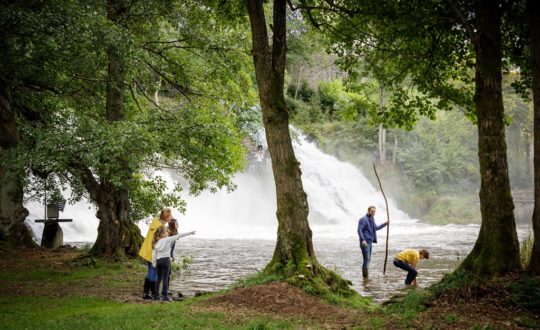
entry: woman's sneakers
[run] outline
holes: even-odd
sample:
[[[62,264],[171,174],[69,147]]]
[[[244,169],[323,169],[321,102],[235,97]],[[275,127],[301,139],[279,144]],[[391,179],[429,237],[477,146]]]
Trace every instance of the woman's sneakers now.
[[[168,296],[164,296],[161,301],[164,302],[171,302],[175,301],[170,297]]]

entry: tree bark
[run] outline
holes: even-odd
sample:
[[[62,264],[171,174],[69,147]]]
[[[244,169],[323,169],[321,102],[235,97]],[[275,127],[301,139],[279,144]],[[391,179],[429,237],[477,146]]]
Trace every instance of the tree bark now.
[[[534,239],[530,263],[528,268],[528,272],[533,275],[540,275],[540,5],[537,1],[529,0],[527,2],[529,19],[531,51],[532,81],[534,120],[534,140],[533,144],[534,156],[534,201],[535,201],[532,220]]]
[[[272,259],[265,269],[266,273],[280,274],[292,282],[298,283],[318,277],[324,279],[326,285],[333,285],[333,289],[348,292],[348,283],[319,265],[314,252],[312,241],[312,233],[307,219],[308,211],[307,196],[302,186],[300,165],[295,156],[289,130],[289,118],[283,93],[286,50],[286,0],[275,0],[273,4],[272,46],[270,50],[262,0],[247,0],[247,6],[252,30],[253,56],[265,131],[269,150],[271,157],[277,196],[277,212],[278,228],[276,245]]]
[[[118,189],[108,183],[101,183],[96,201],[98,206],[97,216],[100,220],[98,228],[98,236],[91,252],[91,254],[105,256],[122,257],[126,255],[133,256],[137,256],[139,250],[143,242],[143,238],[138,227],[132,222],[129,215],[130,205],[129,196],[126,189]]]
[[[0,163],[0,241],[6,241],[17,246],[22,246],[35,247],[36,245],[28,228],[24,222],[29,213],[27,209],[23,207],[23,189],[22,182],[10,168]],[[16,125],[16,118],[11,96],[5,83],[0,77],[0,159],[11,149],[15,147],[20,140],[20,135]]]
[[[122,178],[120,187],[115,185],[104,175],[100,175],[100,182],[96,183],[89,170],[83,171],[83,181],[98,207],[97,216],[100,220],[97,239],[89,253],[95,255],[112,257],[137,256],[143,239],[139,229],[132,221],[129,214],[131,207],[127,182],[132,176],[127,160],[118,157],[117,162],[122,165],[122,173],[114,173]],[[108,61],[108,79],[106,91],[106,117],[109,122],[121,121],[125,118],[124,107],[125,77],[125,64],[122,55],[117,48],[112,45],[107,49]],[[107,0],[107,16],[108,20],[122,28],[127,29],[128,4],[123,1]]]
[[[475,87],[475,105],[477,113],[479,138],[478,143],[481,180],[480,199],[482,220],[479,236],[473,249],[459,268],[485,278],[497,275],[503,275],[520,269],[519,254],[519,245],[513,211],[514,207],[510,189],[506,151],[504,114],[502,91],[501,11],[498,1],[486,0],[480,0],[475,3],[475,11],[477,24],[475,33],[472,37],[476,56]]]

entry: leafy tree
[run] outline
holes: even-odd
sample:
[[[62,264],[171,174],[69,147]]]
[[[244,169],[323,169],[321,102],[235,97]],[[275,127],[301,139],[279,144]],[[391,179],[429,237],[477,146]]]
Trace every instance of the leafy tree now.
[[[72,15],[73,3],[61,3],[54,1],[43,3],[35,3],[28,0],[18,2],[1,2],[0,7],[2,13],[0,20],[0,59],[2,63],[0,70],[0,87],[1,103],[0,110],[2,121],[1,131],[0,162],[0,239],[10,241],[20,245],[34,245],[24,221],[29,212],[23,206],[23,194],[25,174],[25,166],[10,160],[20,152],[19,148],[22,142],[32,145],[35,141],[35,137],[26,135],[18,123],[24,120],[30,127],[44,126],[55,104],[55,96],[64,93],[75,94],[80,85],[71,82],[74,76],[66,75],[66,71],[80,63],[75,53],[80,50],[73,47],[60,47],[66,43],[66,36],[72,33],[74,20],[82,18]],[[79,37],[87,30],[79,26]]]
[[[289,118],[284,95],[285,62],[287,45],[286,38],[286,0],[273,0],[273,12],[271,40],[270,45],[263,0],[247,0],[247,6],[251,27],[254,64],[267,141],[271,157],[276,188],[277,202],[278,235],[273,257],[265,269],[266,273],[283,275],[290,283],[316,285],[316,291],[323,294],[329,290],[346,294],[352,293],[348,282],[321,266],[316,258],[312,242],[312,233],[307,219],[308,211],[307,198],[302,185],[300,168],[293,151],[289,128]]]
[[[539,186],[540,168],[540,150],[539,146],[540,132],[540,66],[539,58],[540,50],[540,33],[539,16],[540,8],[536,1],[513,1],[512,9],[505,18],[506,29],[503,30],[505,39],[505,48],[508,62],[517,66],[520,73],[518,79],[513,82],[513,86],[522,96],[525,100],[529,100],[532,91],[533,103],[533,143],[534,165],[534,207],[532,220],[534,236],[534,240],[531,259],[535,261],[530,263],[528,269],[529,273],[536,275],[540,274],[540,190]]]
[[[531,274],[540,275],[540,6],[537,1],[528,0],[527,5],[528,19],[530,35],[530,46],[531,52],[530,56],[532,77],[532,84],[534,116],[534,181],[535,201],[532,220],[534,236],[534,240],[532,252],[528,270]]]
[[[311,85],[316,88],[317,79],[314,78],[318,71],[323,70],[324,62],[324,58],[322,58],[325,54],[320,38],[317,37],[317,33],[309,26],[298,12],[292,12],[287,15],[287,22],[288,26],[287,33],[286,82],[288,81],[287,93],[295,100],[301,98],[304,102],[308,102],[313,92]]]
[[[414,131],[402,135],[402,143],[398,151],[398,164],[406,177],[420,191],[433,191],[437,194],[459,191],[474,191],[478,185],[478,167],[476,159],[477,151],[476,147],[470,144],[476,138],[472,125],[464,120],[459,114],[440,112],[436,121],[420,120]]]
[[[469,255],[462,264],[461,268],[486,277],[511,272],[519,268],[519,245],[516,233],[506,154],[504,109],[502,99],[502,19],[512,6],[505,1],[491,1],[479,0],[454,2],[439,1],[375,2],[347,2],[336,4],[327,10],[319,9],[329,5],[324,1],[302,1],[302,7],[314,25],[331,33],[340,40],[334,50],[342,59],[344,65],[357,63],[361,59],[380,82],[391,86],[403,83],[407,77],[425,97],[408,93],[404,87],[396,88],[393,94],[399,96],[390,112],[398,125],[414,121],[417,114],[432,116],[437,108],[450,109],[453,104],[463,107],[469,115],[474,116],[478,126],[478,141],[481,182],[480,196],[482,223],[477,243]],[[470,92],[470,72],[469,68],[474,68],[474,99]]]
[[[165,194],[165,185],[159,177],[147,174],[158,168],[170,168],[180,174],[193,194],[205,188],[216,189],[223,186],[232,186],[231,177],[242,165],[242,155],[237,128],[232,125],[237,119],[235,109],[249,109],[252,81],[246,70],[245,35],[241,29],[223,28],[200,2],[183,2],[170,1],[157,4],[109,2],[109,7],[101,3],[91,3],[81,7],[76,1],[70,6],[59,4],[61,15],[70,22],[58,30],[58,43],[72,45],[59,57],[49,57],[53,73],[61,77],[46,84],[55,88],[65,82],[69,90],[41,95],[25,94],[26,98],[49,110],[41,126],[22,120],[20,126],[26,138],[5,161],[21,169],[54,177],[54,181],[71,187],[75,199],[85,196],[97,204],[100,221],[98,239],[93,249],[95,254],[121,256],[137,254],[140,235],[133,222],[154,213],[164,205],[183,206],[178,194]],[[29,7],[30,16],[42,17],[43,13]],[[41,67],[36,67],[35,76],[46,76]],[[34,33],[33,38],[39,41],[43,34],[28,28]],[[160,85],[169,97],[159,99]],[[56,11],[52,10],[43,16],[54,17]],[[18,13],[21,9],[15,6],[13,12]]]

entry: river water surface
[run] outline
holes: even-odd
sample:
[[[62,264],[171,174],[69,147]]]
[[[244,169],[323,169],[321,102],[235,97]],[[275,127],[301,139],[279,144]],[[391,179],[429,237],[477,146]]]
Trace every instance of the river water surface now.
[[[380,302],[405,289],[404,280],[406,272],[392,265],[393,256],[402,249],[412,247],[416,248],[427,247],[431,254],[430,260],[421,260],[418,265],[418,282],[420,286],[427,286],[440,280],[444,274],[452,271],[473,247],[479,226],[429,226],[430,230],[422,235],[413,236],[397,234],[390,240],[386,274],[382,274],[385,254],[384,235],[379,239],[381,244],[374,244],[369,280],[363,280],[361,274],[362,258],[357,237],[353,236],[339,239],[326,238],[314,239],[314,246],[317,258],[322,265],[336,272],[353,283],[353,288],[362,295],[371,297],[376,301]],[[199,239],[192,237],[179,240],[175,251],[178,261],[183,256],[192,256],[192,263],[187,270],[180,270],[171,281],[171,289],[191,295],[198,291],[216,291],[225,288],[238,280],[262,270],[271,259],[275,245],[275,240],[263,239]]]
[[[390,199],[388,207],[391,220],[388,258],[386,275],[382,276],[386,234],[386,228],[378,231],[379,244],[374,245],[369,280],[363,281],[361,274],[362,259],[356,232],[358,219],[366,213],[368,206],[377,206],[376,223],[383,223],[386,219],[386,204],[380,191],[375,188],[358,168],[324,153],[313,144],[300,137],[294,144],[295,153],[301,164],[303,185],[308,197],[310,226],[313,232],[314,246],[319,263],[351,280],[356,291],[377,301],[383,301],[404,289],[405,272],[393,266],[392,259],[400,250],[408,248],[427,248],[432,258],[418,262],[418,284],[425,287],[440,280],[444,273],[452,272],[474,246],[479,230],[479,225],[454,225],[438,226],[425,224],[408,216]],[[190,267],[176,276],[171,284],[171,288],[189,295],[197,291],[215,291],[223,289],[238,280],[263,269],[270,260],[274,249],[277,229],[275,188],[271,171],[266,161],[262,169],[237,174],[234,179],[237,189],[232,192],[223,189],[214,194],[206,191],[196,196],[183,196],[187,203],[187,210],[184,215],[173,209],[173,215],[179,219],[181,232],[197,230],[196,236],[183,238],[177,244],[177,260],[182,256],[190,256],[194,259]],[[96,210],[92,204],[80,202],[67,205],[61,217],[74,219],[72,223],[63,223],[64,241],[92,242],[96,240],[98,221],[95,216]],[[43,217],[43,207],[39,202],[29,200],[25,205],[31,212],[26,222],[31,228],[38,242],[44,225],[33,221]],[[158,171],[153,174],[158,175],[171,185],[177,183],[184,184],[182,178],[169,171]],[[138,223],[142,234],[146,235],[150,219]],[[519,227],[520,237],[527,231],[526,227]],[[381,178],[383,185],[385,176],[383,171]]]

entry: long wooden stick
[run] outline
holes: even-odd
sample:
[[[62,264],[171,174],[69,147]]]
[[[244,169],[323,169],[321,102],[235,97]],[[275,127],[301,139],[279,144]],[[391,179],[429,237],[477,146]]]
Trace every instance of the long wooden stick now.
[[[388,222],[390,218],[389,213],[388,203],[378,174],[376,168],[375,163],[373,163],[373,167],[377,178],[379,183],[380,189],[383,195],[385,202],[386,206],[387,218]],[[385,255],[383,271],[383,275],[385,275],[387,262],[388,252],[389,231],[389,223],[387,223],[387,229],[386,242]]]

